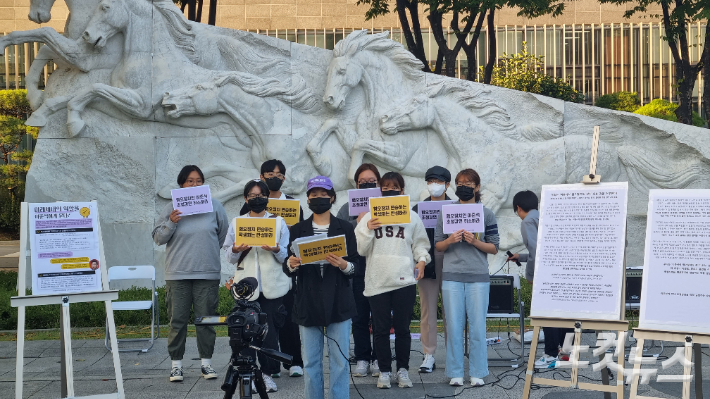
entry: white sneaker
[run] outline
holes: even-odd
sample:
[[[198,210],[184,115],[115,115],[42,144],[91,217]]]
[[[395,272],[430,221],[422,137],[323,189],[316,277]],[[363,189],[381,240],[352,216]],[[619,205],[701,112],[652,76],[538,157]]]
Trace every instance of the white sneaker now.
[[[380,371],[377,360],[373,360],[371,364],[370,369],[372,377],[379,377],[380,375]]]
[[[389,372],[381,372],[378,379],[377,383],[377,387],[381,389],[387,389],[391,388],[391,373]]]
[[[463,386],[463,377],[459,377],[461,378],[452,378],[449,383],[449,385],[454,386]]]
[[[557,360],[557,357],[552,357],[547,355],[543,355],[541,358],[536,361],[535,360],[534,366],[537,368],[554,368],[554,365]]]
[[[267,375],[263,375],[263,379],[266,387],[267,393],[277,392],[278,390],[277,386],[271,377],[272,376]]]
[[[299,377],[303,376],[303,371],[302,367],[298,366],[291,366],[289,370],[289,376],[292,377]]]
[[[419,370],[420,372],[429,373],[433,372],[434,369],[435,371],[435,361],[434,357],[430,354],[425,354],[425,356],[422,364],[420,365]]]
[[[470,378],[471,386],[473,387],[482,386],[485,384],[484,380],[479,378],[472,377]]]
[[[369,362],[365,360],[359,360],[358,362],[357,360],[357,365],[355,371],[353,372],[353,376],[356,377],[366,377],[368,373],[369,366]]]
[[[412,386],[412,382],[409,377],[408,374],[408,370],[403,368],[400,368],[397,373],[398,386],[401,388],[411,388]]]
[[[172,382],[178,382],[183,381],[183,371],[182,367],[173,367],[171,370],[170,376],[169,380]]]

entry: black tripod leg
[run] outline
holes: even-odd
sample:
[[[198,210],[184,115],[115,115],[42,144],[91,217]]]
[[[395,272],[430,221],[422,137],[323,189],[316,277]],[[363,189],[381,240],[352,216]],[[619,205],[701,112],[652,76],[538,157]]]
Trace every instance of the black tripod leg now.
[[[261,370],[255,370],[254,373],[255,384],[257,389],[260,399],[268,399],[268,396],[266,388]]]
[[[225,380],[221,388],[221,389],[225,391],[224,399],[231,399],[236,391],[237,386],[239,381],[239,376],[237,371],[233,369],[231,365],[228,368],[227,375],[225,376]]]

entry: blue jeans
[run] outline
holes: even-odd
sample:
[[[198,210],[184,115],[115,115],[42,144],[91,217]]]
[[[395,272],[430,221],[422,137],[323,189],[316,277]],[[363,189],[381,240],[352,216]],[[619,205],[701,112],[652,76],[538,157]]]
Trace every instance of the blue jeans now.
[[[471,377],[483,378],[489,374],[487,356],[486,327],[486,315],[488,311],[490,283],[465,283],[450,281],[443,281],[442,286],[443,305],[446,310],[446,322],[447,328],[446,345],[446,375],[450,378],[464,378],[464,347],[463,342],[465,321],[468,316],[470,342],[469,365],[469,373]]]
[[[349,375],[350,367],[348,359],[344,357],[343,353],[347,356],[349,352],[351,324],[351,319],[337,323],[333,323],[325,327],[325,333],[332,339],[327,339],[328,344],[330,371],[330,381],[329,399],[349,399]],[[302,344],[301,348],[304,365],[305,391],[305,398],[320,399],[325,399],[323,369],[324,327],[309,327],[299,326]]]

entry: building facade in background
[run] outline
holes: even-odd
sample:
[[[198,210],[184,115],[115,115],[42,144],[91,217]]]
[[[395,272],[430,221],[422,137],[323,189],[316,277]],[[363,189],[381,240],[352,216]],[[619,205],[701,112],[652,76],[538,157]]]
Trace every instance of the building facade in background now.
[[[643,104],[657,98],[675,101],[673,60],[668,45],[663,39],[664,33],[661,21],[655,16],[662,12],[658,9],[626,20],[623,16],[627,6],[603,5],[593,0],[567,1],[565,14],[556,18],[549,16],[533,19],[519,17],[514,9],[499,10],[496,17],[496,32],[488,32],[485,28],[479,38],[477,66],[484,65],[489,55],[488,34],[497,35],[496,56],[517,53],[522,49],[523,42],[527,42],[529,52],[544,56],[546,74],[559,77],[568,77],[576,89],[584,94],[587,103],[592,104],[601,95],[622,91],[638,92]],[[217,26],[243,30],[331,50],[337,42],[354,30],[367,29],[374,33],[389,31],[393,40],[404,42],[396,12],[367,22],[364,17],[367,7],[356,5],[356,0],[218,0]],[[23,88],[25,84],[24,76],[41,44],[29,43],[24,45],[12,46],[5,52],[5,63],[0,62],[0,88]],[[29,0],[0,1],[0,32],[32,29],[40,26],[27,19]],[[693,24],[689,28],[690,53],[695,63],[701,55],[706,22]],[[435,63],[438,47],[430,30],[426,16],[422,14],[420,18],[425,44],[425,51],[432,67]],[[52,21],[48,24],[61,32],[68,16],[66,5],[58,1],[52,12]],[[457,76],[466,77],[468,65],[463,50],[457,59]],[[695,110],[701,112],[701,92],[703,83],[702,76],[698,79],[694,93]],[[54,68],[50,62],[45,70],[45,80]],[[449,40],[455,40],[453,33],[449,32]]]

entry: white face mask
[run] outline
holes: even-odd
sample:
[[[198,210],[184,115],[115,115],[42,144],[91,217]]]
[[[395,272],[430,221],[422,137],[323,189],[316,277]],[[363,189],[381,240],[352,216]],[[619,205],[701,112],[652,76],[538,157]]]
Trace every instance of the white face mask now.
[[[429,192],[432,197],[440,197],[445,192],[446,188],[445,184],[432,183],[427,185],[427,188]]]

